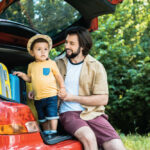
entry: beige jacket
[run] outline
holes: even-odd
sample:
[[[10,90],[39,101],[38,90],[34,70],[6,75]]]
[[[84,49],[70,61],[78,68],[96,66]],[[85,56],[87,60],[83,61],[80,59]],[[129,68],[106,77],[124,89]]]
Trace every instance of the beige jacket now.
[[[108,90],[107,75],[105,70],[102,64],[92,57],[93,56],[87,55],[84,60],[80,75],[79,84],[79,96],[83,96],[98,95],[108,94]],[[84,120],[90,120],[96,118],[96,117],[101,115],[104,114],[105,107],[103,106],[90,106],[82,105],[85,109],[80,115],[80,117]],[[64,58],[60,59],[59,58],[56,62],[61,73],[64,79],[65,79],[66,73],[66,68],[68,60],[65,56]]]

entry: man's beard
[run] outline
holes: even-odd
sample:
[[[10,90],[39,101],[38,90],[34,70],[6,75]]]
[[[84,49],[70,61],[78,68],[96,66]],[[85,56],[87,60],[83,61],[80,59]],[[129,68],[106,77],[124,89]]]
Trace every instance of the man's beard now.
[[[79,55],[80,51],[80,46],[77,50],[77,52],[73,53],[70,55],[69,55],[66,53],[66,57],[70,59],[73,58],[74,58]],[[69,50],[72,51],[71,49],[65,49],[65,51]]]

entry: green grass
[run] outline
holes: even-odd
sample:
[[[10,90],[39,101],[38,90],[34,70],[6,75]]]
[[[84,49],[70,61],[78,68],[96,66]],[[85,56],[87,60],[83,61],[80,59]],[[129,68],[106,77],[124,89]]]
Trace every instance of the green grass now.
[[[148,136],[143,136],[136,134],[134,135],[130,134],[126,136],[124,134],[120,134],[120,136],[127,150],[150,150],[150,134],[146,135]]]

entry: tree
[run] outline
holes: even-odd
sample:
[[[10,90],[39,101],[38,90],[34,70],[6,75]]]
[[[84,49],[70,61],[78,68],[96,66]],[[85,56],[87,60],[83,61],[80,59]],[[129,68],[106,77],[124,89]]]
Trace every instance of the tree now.
[[[99,17],[99,30],[92,34],[94,41],[94,45],[91,53],[96,59],[101,61],[104,65],[107,71],[108,75],[109,86],[110,96],[109,104],[106,110],[109,115],[114,126],[126,133],[130,132],[134,132],[145,133],[150,131],[150,118],[148,114],[150,113],[150,52],[150,37],[149,39],[150,31],[150,5],[147,0],[126,0],[120,5],[118,5],[115,13],[111,15],[107,15]]]

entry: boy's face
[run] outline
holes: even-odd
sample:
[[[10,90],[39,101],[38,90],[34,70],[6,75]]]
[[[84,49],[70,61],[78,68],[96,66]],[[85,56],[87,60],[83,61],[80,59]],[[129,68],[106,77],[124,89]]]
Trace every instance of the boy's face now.
[[[32,56],[35,57],[36,61],[45,61],[48,57],[49,53],[50,49],[49,51],[49,46],[47,42],[39,42],[35,43],[35,44],[32,51],[31,52]]]

